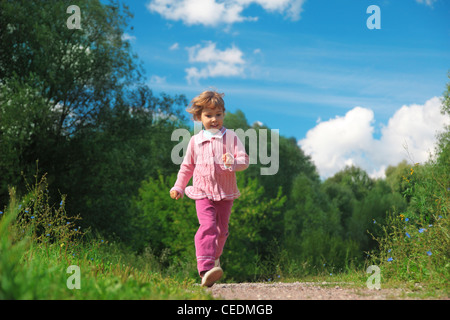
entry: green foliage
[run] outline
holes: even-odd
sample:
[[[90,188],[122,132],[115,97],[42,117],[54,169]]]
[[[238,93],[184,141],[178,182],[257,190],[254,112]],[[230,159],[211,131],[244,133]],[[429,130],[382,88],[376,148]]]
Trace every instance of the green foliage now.
[[[318,182],[312,181],[302,174],[295,179],[291,199],[295,204],[291,210],[287,211],[285,218],[286,245],[291,258],[299,262],[306,262],[314,268],[319,268],[324,265],[339,267],[341,268],[348,265],[350,259],[357,255],[357,245],[351,240],[347,240],[342,236],[343,232],[341,221],[341,215],[337,207],[332,204],[328,199],[327,195],[322,191]]]
[[[53,107],[57,107],[59,115],[58,121],[55,125],[58,133],[70,133],[76,128],[87,125],[92,122],[100,111],[108,107],[113,95],[121,90],[124,85],[138,80],[140,72],[130,48],[129,43],[121,38],[131,16],[126,7],[121,8],[115,0],[106,5],[97,0],[88,0],[76,1],[82,13],[82,29],[67,29],[66,24],[67,17],[66,11],[71,2],[58,0],[42,1],[19,0],[17,1],[1,1],[0,6],[0,40],[2,44],[0,55],[0,79],[8,79],[18,74],[20,80],[32,73],[36,76],[36,84],[41,84],[41,96]]]
[[[332,177],[323,182],[321,188],[328,197],[332,204],[332,207],[336,207],[340,214],[340,224],[342,227],[341,235],[342,239],[351,243],[348,247],[352,248],[350,256],[362,262],[364,257],[363,252],[376,248],[376,243],[369,234],[377,234],[378,230],[377,225],[383,222],[386,215],[389,211],[396,210],[403,210],[406,206],[406,201],[398,191],[398,186],[393,173],[403,169],[403,164],[400,164],[397,168],[391,167],[389,173],[390,180],[375,180],[370,178],[362,169],[354,167],[348,167],[341,171]]]
[[[131,16],[126,8],[113,1],[106,5],[96,0],[84,0],[77,3],[82,13],[82,30],[71,30],[66,27],[66,10],[70,3],[66,1],[1,1],[0,6],[0,37],[2,44],[0,55],[0,173],[0,207],[8,203],[8,186],[15,186],[19,194],[25,194],[27,190],[20,173],[28,177],[33,175],[38,161],[40,171],[47,173],[49,194],[55,199],[61,192],[76,200],[68,202],[67,210],[71,215],[82,214],[84,227],[90,226],[110,236],[129,241],[132,230],[121,221],[131,218],[130,201],[137,191],[142,180],[157,173],[169,174],[175,171],[170,160],[170,151],[174,144],[168,138],[175,127],[179,127],[185,119],[177,109],[187,103],[184,96],[171,97],[164,94],[156,98],[150,89],[140,82],[140,69],[127,41],[121,40]]]
[[[48,205],[46,190],[46,181],[42,178],[23,199],[18,199],[12,189],[9,205],[0,216],[0,299],[141,299],[210,299],[209,295],[198,287],[191,286],[193,282],[183,277],[167,275],[159,260],[148,250],[141,255],[133,254],[128,247],[115,243],[110,243],[92,236],[89,232],[83,234],[85,240],[81,240],[81,233],[73,234],[73,224],[61,223],[69,220],[62,207],[54,208]],[[66,271],[71,264],[80,267],[80,289],[69,289],[66,284],[71,274]],[[48,242],[48,237],[37,232],[42,226],[52,235],[52,240]],[[27,216],[31,209],[33,216]]]
[[[21,172],[32,174],[36,169],[36,160],[40,158],[47,164],[50,157],[42,158],[43,154],[50,155],[55,154],[54,145],[56,138],[53,128],[56,118],[45,98],[40,95],[42,87],[35,75],[31,74],[25,79],[20,81],[18,75],[6,80],[0,86],[0,171],[2,178],[0,184],[0,205],[8,202],[8,184],[19,187],[21,183]],[[25,186],[21,185],[18,192],[26,192]]]
[[[126,9],[120,10],[117,4],[105,5],[96,0],[86,0],[77,2],[83,13],[83,25],[81,30],[71,30],[66,27],[66,10],[70,3],[66,1],[0,1],[0,40],[2,44],[0,51],[0,122],[0,151],[5,151],[0,159],[0,176],[5,177],[0,188],[0,205],[6,205],[8,199],[7,184],[17,186],[19,192],[25,192],[25,187],[19,183],[21,170],[28,177],[34,173],[36,160],[39,160],[41,169],[47,173],[52,194],[57,195],[57,188],[53,188],[54,179],[67,173],[69,149],[69,138],[82,128],[95,126],[99,114],[111,107],[114,95],[120,94],[126,83],[139,79],[136,65],[127,42],[121,40],[121,36],[126,25],[129,15]]]
[[[138,231],[133,242],[141,248],[148,247],[157,255],[167,254],[172,262],[179,260],[189,261],[190,260],[195,261],[195,251],[193,239],[198,227],[198,223],[195,206],[195,202],[186,198],[175,201],[169,197],[169,191],[176,178],[174,175],[167,177],[159,175],[157,179],[151,178],[143,182],[139,190],[139,195],[133,200],[133,206],[136,212],[136,216],[133,221]]]
[[[411,199],[413,204],[406,211],[394,212],[388,216],[385,223],[382,227],[383,234],[377,239],[381,253],[372,255],[373,263],[381,266],[383,276],[388,279],[426,283],[433,286],[445,288],[450,278],[450,255],[448,249],[450,245],[450,229],[448,204],[450,199],[448,192],[430,202],[430,207],[420,200],[425,196],[421,193],[429,191],[432,187],[427,190],[419,188],[417,193],[413,194]],[[421,178],[419,172],[417,179],[421,179],[416,185],[424,182]],[[430,170],[428,166],[424,171]],[[417,171],[422,171],[416,167]]]
[[[169,138],[175,127],[174,123],[164,119],[156,119],[153,115],[157,109],[166,109],[166,114],[170,114],[170,110],[174,105],[183,103],[184,97],[171,98],[167,97],[155,98],[147,88],[141,88],[136,94],[143,99],[144,106],[139,106],[138,98],[134,97],[120,103],[108,114],[104,114],[99,128],[85,129],[70,140],[70,149],[65,161],[70,162],[71,170],[65,175],[56,177],[55,184],[65,187],[60,189],[78,201],[71,204],[69,210],[73,212],[80,212],[86,224],[95,228],[105,234],[114,235],[125,241],[130,242],[134,232],[129,224],[124,224],[123,221],[132,219],[131,200],[137,193],[142,181],[150,176],[156,176],[160,172],[165,175],[173,173],[175,169],[170,158],[171,148],[175,145]],[[133,112],[128,110],[133,105]]]
[[[405,209],[406,203],[401,195],[401,194],[393,192],[387,183],[383,180],[378,180],[371,189],[367,192],[366,196],[359,201],[355,202],[352,214],[348,224],[348,233],[349,237],[358,243],[360,251],[368,251],[376,246],[376,243],[372,241],[372,240],[368,233],[376,234],[378,232],[377,225],[384,223],[384,220],[389,211]]]
[[[234,113],[227,111],[226,112],[225,117],[223,125],[227,128],[234,129],[234,130],[239,129],[241,129],[245,131],[251,128],[242,110],[238,110]]]
[[[270,256],[269,244],[274,240],[281,239],[283,227],[282,222],[284,205],[286,201],[286,197],[282,195],[281,188],[279,189],[278,193],[271,198],[266,198],[264,187],[260,186],[257,179],[248,181],[247,185],[240,188],[241,197],[234,202],[232,213],[230,218],[229,235],[221,260],[229,272],[229,276],[236,280],[255,279],[266,276],[254,273],[259,263],[264,263]]]
[[[389,184],[393,191],[398,193],[403,194],[407,187],[408,187],[408,183],[405,178],[410,174],[410,166],[405,159],[396,166],[388,166],[385,173],[386,175],[386,182]]]

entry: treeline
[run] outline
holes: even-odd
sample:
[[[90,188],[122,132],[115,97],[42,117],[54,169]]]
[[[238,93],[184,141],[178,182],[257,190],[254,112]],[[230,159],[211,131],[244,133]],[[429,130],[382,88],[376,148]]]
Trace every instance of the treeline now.
[[[69,215],[81,215],[83,229],[90,228],[107,239],[123,242],[136,252],[150,251],[171,266],[181,265],[190,267],[195,275],[195,258],[193,238],[198,225],[194,201],[186,199],[175,201],[168,197],[179,167],[171,161],[171,151],[178,141],[171,141],[171,133],[178,128],[192,128],[184,110],[188,102],[187,97],[162,95],[157,97],[145,83],[140,65],[129,44],[123,37],[132,16],[128,9],[115,1],[105,5],[96,0],[77,1],[83,15],[82,30],[66,28],[68,1],[13,0],[0,2],[0,161],[0,210],[9,202],[8,187],[15,186],[19,192],[25,193],[27,183],[46,173],[49,194],[53,200],[67,194],[65,207]],[[275,175],[260,175],[260,163],[237,175],[242,197],[235,202],[230,224],[230,235],[222,261],[227,277],[242,280],[276,277],[284,273],[300,273],[343,269],[363,263],[366,253],[378,247],[372,236],[378,236],[381,231],[378,227],[390,212],[403,212],[410,204],[408,179],[413,175],[412,166],[404,162],[386,170],[386,179],[373,180],[361,168],[349,167],[322,182],[313,163],[298,146],[296,140],[280,135],[279,140],[279,172]],[[246,130],[252,127],[241,110],[226,116],[225,127]],[[254,125],[255,130],[268,129]]]

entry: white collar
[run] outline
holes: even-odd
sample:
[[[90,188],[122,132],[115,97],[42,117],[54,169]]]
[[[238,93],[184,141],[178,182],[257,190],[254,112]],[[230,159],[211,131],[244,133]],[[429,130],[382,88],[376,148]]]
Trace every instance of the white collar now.
[[[205,130],[200,131],[196,138],[196,142],[199,144],[205,141],[208,141],[212,139],[213,138],[217,138],[222,139],[227,130],[225,127],[222,127],[221,130],[213,134],[211,131]]]

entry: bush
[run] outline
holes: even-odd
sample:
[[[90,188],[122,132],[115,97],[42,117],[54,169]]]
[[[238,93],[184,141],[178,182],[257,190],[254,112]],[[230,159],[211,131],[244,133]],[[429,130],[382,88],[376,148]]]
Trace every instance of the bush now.
[[[72,222],[66,215],[63,207],[64,201],[56,208],[49,206],[46,188],[46,180],[44,176],[21,200],[16,195],[14,189],[10,189],[10,201],[8,206],[0,212],[0,299],[171,299],[210,299],[210,295],[199,287],[192,287],[192,280],[167,274],[157,258],[147,249],[140,256],[121,243],[109,243],[93,236],[90,232],[81,233],[79,229],[74,230]],[[80,282],[81,286],[77,289],[69,289],[68,282],[72,280],[67,268],[73,265],[79,267]]]
[[[225,279],[244,280],[256,280],[269,277],[277,272],[275,267],[269,268],[266,266],[273,265],[273,258],[274,250],[271,249],[272,243],[282,239],[283,233],[283,211],[286,198],[282,193],[281,187],[279,189],[277,195],[270,199],[264,198],[265,190],[259,183],[257,179],[250,179],[246,186],[240,186],[241,197],[234,202],[232,213],[230,217],[229,232],[229,236],[225,245],[224,252],[221,258],[221,265],[226,266]]]
[[[387,216],[386,223],[382,228],[384,235],[376,239],[380,248],[380,253],[372,256],[373,263],[381,266],[383,278],[389,279],[416,282],[425,282],[438,287],[447,287],[450,276],[450,236],[448,232],[450,228],[449,214],[450,208],[450,192],[448,170],[444,173],[441,166],[436,161],[423,165],[416,165],[410,168],[410,175],[404,176],[407,186],[404,197],[410,197],[410,205],[403,213],[395,212]]]
[[[176,201],[170,198],[169,191],[176,177],[173,175],[166,177],[159,175],[157,179],[150,178],[143,182],[139,191],[139,195],[133,201],[134,221],[132,222],[135,228],[135,232],[133,241],[137,250],[141,251],[145,248],[152,251],[156,256],[159,256],[168,263],[180,263],[190,261],[194,261],[193,266],[195,266],[195,249],[193,240],[198,227],[198,223],[194,201],[184,198]]]

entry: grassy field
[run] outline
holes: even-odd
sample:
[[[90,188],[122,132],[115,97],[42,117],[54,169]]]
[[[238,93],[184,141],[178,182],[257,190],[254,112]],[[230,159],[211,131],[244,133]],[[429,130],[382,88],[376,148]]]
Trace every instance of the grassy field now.
[[[212,299],[200,286],[194,286],[194,280],[186,278],[182,272],[162,268],[161,263],[149,252],[139,255],[133,254],[119,244],[105,241],[94,237],[88,232],[81,232],[76,219],[70,219],[65,215],[63,198],[58,208],[48,206],[44,188],[39,187],[31,191],[24,199],[16,200],[12,189],[10,206],[0,213],[0,299],[43,299],[60,300],[83,299],[103,299],[107,300],[120,299]]]
[[[31,188],[29,194],[21,199],[17,199],[12,189],[9,207],[0,212],[0,300],[6,300],[165,300],[212,300],[212,296],[197,284],[199,279],[193,279],[191,269],[195,269],[195,265],[174,265],[166,262],[164,256],[157,257],[149,250],[137,255],[128,248],[119,243],[110,243],[91,233],[80,230],[77,217],[68,218],[64,208],[64,197],[57,206],[50,206],[46,195],[45,179]],[[380,265],[380,280],[383,288],[404,288],[413,293],[416,298],[435,298],[440,299],[449,297],[448,272],[449,268],[445,252],[446,243],[436,243],[435,238],[443,239],[442,233],[448,233],[448,219],[446,215],[438,219],[424,232],[410,221],[404,226],[406,221],[401,217],[390,225],[397,227],[389,232],[397,237],[393,240],[381,239],[382,254],[368,260],[365,268],[353,267],[342,270],[325,269],[316,275],[305,276],[300,267],[290,266],[286,261],[280,268],[280,275],[268,281],[293,282],[297,281],[329,284],[338,283],[343,287],[366,288],[370,274],[365,271],[370,264]],[[434,249],[432,255],[423,250],[430,247]],[[432,258],[439,259],[436,266],[432,265]]]

